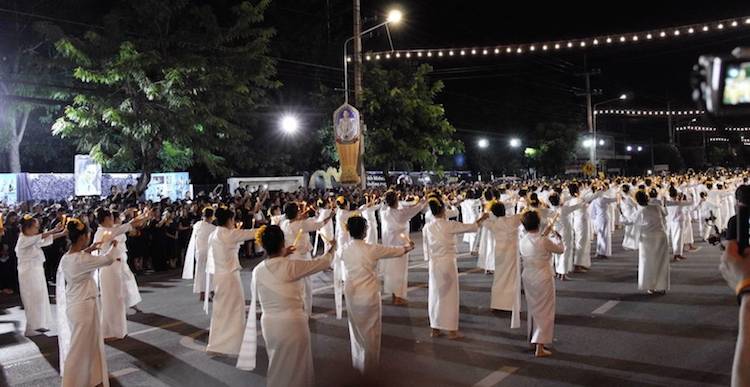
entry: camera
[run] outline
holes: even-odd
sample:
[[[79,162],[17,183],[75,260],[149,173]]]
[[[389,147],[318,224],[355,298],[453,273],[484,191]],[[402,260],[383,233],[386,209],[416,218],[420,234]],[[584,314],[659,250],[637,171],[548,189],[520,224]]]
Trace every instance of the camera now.
[[[737,47],[730,56],[701,56],[693,71],[693,98],[706,112],[709,116],[726,118],[727,119],[745,117],[750,115],[750,48]]]

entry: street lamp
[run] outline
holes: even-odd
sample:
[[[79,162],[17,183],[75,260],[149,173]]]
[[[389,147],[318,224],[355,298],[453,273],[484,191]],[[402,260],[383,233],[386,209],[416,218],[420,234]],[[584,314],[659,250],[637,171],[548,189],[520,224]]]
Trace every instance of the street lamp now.
[[[299,121],[295,116],[287,114],[289,115],[285,115],[280,119],[279,124],[280,129],[287,135],[291,135],[297,132],[299,128]]]
[[[642,146],[638,146],[637,149],[638,152],[641,152],[643,150]]]
[[[403,14],[400,10],[394,9],[389,12],[385,21],[361,32],[358,36],[362,36],[379,28],[391,24],[397,24],[403,19]],[[349,95],[348,90],[348,63],[350,59],[347,54],[348,43],[356,38],[356,35],[347,39],[344,44],[343,49],[344,87],[345,101],[348,105],[348,99]],[[391,51],[394,51],[393,45],[389,35],[389,42],[391,47]]]
[[[481,139],[479,139],[477,143],[478,147],[482,149],[486,149],[489,145],[489,141],[487,139],[483,138]]]
[[[629,145],[626,147],[626,149],[629,153],[630,152],[633,150],[633,147]]]
[[[402,12],[397,9],[395,9],[390,11],[387,18],[387,22],[396,24],[400,22],[403,16]]]
[[[521,143],[521,141],[517,138],[511,138],[509,142],[510,147],[515,148],[516,148],[520,147]]]

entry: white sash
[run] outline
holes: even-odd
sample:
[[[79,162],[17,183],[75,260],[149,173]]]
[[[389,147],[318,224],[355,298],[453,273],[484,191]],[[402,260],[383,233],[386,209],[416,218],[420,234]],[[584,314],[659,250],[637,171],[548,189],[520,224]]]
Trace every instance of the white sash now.
[[[250,371],[254,370],[256,366],[257,348],[257,311],[256,307],[257,301],[257,279],[256,272],[258,267],[265,264],[265,260],[252,272],[251,291],[251,302],[249,310],[243,339],[236,367],[242,370]]]

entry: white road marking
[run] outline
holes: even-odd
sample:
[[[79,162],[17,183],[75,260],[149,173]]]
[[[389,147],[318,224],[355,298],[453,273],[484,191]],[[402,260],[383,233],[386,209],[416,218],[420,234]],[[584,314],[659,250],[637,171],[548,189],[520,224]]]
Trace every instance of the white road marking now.
[[[116,371],[109,374],[110,377],[118,378],[132,373],[140,371],[138,368],[129,367],[131,368],[127,368]]]
[[[473,385],[473,387],[491,387],[496,385],[519,369],[515,367],[504,366],[498,370],[494,371],[484,378],[478,382]]]
[[[200,330],[188,335],[183,337],[179,340],[179,344],[186,348],[196,351],[205,352],[207,346],[200,345],[195,342],[195,338],[207,332],[207,330]]]
[[[12,367],[31,361],[39,359],[51,354],[52,353],[39,353],[34,355],[28,356],[18,359],[6,364],[5,367],[8,368]],[[131,333],[127,336],[135,336],[151,332],[158,330],[180,325],[185,323],[180,321],[176,321],[156,327],[154,327]]]
[[[180,321],[176,321],[167,324],[161,325],[157,327],[153,327],[138,331],[128,334],[128,336],[135,336],[151,332],[176,326],[184,324],[184,322]]]
[[[615,300],[609,300],[601,306],[592,312],[592,314],[604,314],[610,310],[617,305],[621,301]]]

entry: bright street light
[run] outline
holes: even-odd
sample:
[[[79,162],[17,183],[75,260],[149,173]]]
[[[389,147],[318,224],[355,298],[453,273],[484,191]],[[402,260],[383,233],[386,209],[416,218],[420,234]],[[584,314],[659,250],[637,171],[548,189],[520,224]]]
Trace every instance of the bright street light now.
[[[585,139],[582,144],[584,148],[590,148],[592,146],[593,142],[593,140],[589,139]]]
[[[390,11],[387,17],[387,20],[389,23],[396,24],[400,22],[403,16],[402,12],[399,10],[395,9]]]
[[[639,152],[643,150],[642,146],[638,146],[637,149],[638,153]]]
[[[281,130],[286,134],[290,135],[296,133],[299,128],[299,121],[295,116],[291,115],[284,115],[281,119],[279,125]]]
[[[489,142],[487,139],[483,138],[481,139],[479,139],[477,143],[478,146],[483,149],[488,147],[489,146]]]
[[[601,138],[598,142],[599,146],[603,146],[605,143],[606,142],[602,139]]]
[[[627,152],[628,151],[629,152],[633,150],[633,147],[629,145],[626,147]]]
[[[628,98],[627,94],[624,94],[624,93],[620,95],[619,98],[621,100],[626,100]]]
[[[511,147],[516,148],[520,146],[521,145],[521,141],[520,140],[516,138],[512,138],[511,140],[510,138],[509,144]]]

